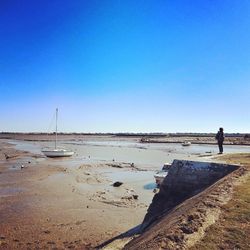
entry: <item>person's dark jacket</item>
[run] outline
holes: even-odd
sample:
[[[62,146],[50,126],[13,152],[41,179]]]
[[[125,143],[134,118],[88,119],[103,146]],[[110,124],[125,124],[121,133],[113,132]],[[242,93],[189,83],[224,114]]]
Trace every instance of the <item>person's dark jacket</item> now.
[[[218,131],[218,133],[216,135],[216,139],[218,142],[219,143],[223,143],[224,139],[224,133],[222,131]]]

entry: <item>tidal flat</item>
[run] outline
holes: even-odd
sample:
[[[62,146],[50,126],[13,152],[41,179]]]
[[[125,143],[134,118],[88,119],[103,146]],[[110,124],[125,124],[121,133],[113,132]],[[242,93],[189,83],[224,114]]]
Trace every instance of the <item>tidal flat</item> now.
[[[212,156],[217,155],[217,145],[205,144],[193,144],[188,147],[184,147],[179,143],[143,143],[136,137],[90,136],[70,139],[66,138],[58,139],[61,147],[69,148],[75,152],[74,156],[67,158],[49,159],[41,153],[42,148],[54,146],[53,138],[42,140],[33,136],[32,140],[23,138],[0,139],[0,191],[1,203],[0,210],[1,216],[0,225],[1,246],[10,249],[45,248],[76,248],[80,249],[93,247],[136,226],[141,223],[156,191],[154,176],[155,171],[160,170],[165,162],[171,162],[175,159],[201,160],[210,161]],[[226,153],[250,152],[250,146],[226,145],[224,149]],[[112,186],[115,181],[121,182],[122,186],[116,187]]]

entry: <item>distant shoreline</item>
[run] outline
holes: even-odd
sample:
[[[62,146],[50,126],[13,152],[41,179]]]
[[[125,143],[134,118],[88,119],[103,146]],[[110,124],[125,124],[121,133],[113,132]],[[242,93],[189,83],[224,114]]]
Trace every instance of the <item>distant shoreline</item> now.
[[[58,140],[78,141],[82,141],[95,139],[100,138],[111,140],[123,140],[128,139],[135,142],[142,143],[183,143],[184,141],[188,141],[192,144],[216,145],[215,134],[188,133],[164,134],[149,134],[113,133],[78,133],[58,133]],[[55,133],[8,133],[2,132],[0,135],[0,139],[11,139],[15,140],[36,141],[50,141],[54,140]],[[250,146],[250,134],[225,134],[225,138],[224,145],[229,145]]]
[[[76,135],[97,136],[109,136],[130,137],[128,136],[135,137],[149,136],[152,137],[184,137],[182,136],[190,137],[213,137],[217,134],[215,133],[195,133],[187,132],[167,133],[156,132],[148,133],[131,133],[127,132],[111,133],[113,132],[107,133],[95,133],[75,132],[58,132],[59,135]],[[54,133],[55,132],[50,133],[44,132],[0,132],[0,138],[4,135],[53,135]],[[227,137],[249,137],[250,139],[250,133],[225,133],[226,138]]]

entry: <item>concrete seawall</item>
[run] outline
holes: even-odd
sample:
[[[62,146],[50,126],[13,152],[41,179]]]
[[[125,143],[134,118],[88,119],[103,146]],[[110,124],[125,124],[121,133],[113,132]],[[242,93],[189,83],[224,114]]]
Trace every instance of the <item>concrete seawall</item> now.
[[[179,160],[174,160],[170,168],[168,173],[160,187],[159,193],[155,195],[150,205],[142,223],[126,232],[111,239],[98,246],[97,249],[122,249],[126,250],[143,249],[185,249],[185,245],[187,240],[187,235],[189,236],[198,231],[206,219],[207,213],[209,214],[213,211],[215,204],[212,198],[207,199],[207,193],[215,189],[214,193],[220,193],[220,190],[216,190],[216,187],[227,180],[229,174],[240,168],[240,166],[217,163]],[[220,203],[220,198],[215,198],[216,202]],[[161,248],[162,244],[167,247]],[[242,173],[245,171],[242,169]]]
[[[168,174],[161,185],[159,193],[155,195],[145,217],[143,222],[141,226],[141,232],[142,232],[157,219],[168,212],[173,208],[185,200],[197,194],[202,191],[206,188],[225,176],[238,168],[238,166],[234,165],[230,165],[217,163],[205,162],[190,161],[180,160],[174,160],[169,170]]]

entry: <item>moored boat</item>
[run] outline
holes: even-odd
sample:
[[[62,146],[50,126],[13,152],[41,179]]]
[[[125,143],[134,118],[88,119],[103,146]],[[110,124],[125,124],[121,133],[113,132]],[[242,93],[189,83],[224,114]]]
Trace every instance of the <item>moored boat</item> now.
[[[186,141],[182,143],[182,146],[190,146],[191,144],[191,142],[187,141]]]
[[[42,152],[43,152],[45,156],[50,157],[68,157],[73,155],[74,153],[75,152],[65,149],[60,149],[57,148],[53,149],[43,149]]]
[[[45,156],[50,157],[69,157],[73,155],[74,153],[73,151],[66,149],[58,148],[57,145],[57,127],[58,113],[58,109],[56,109],[56,121],[55,138],[55,148],[51,149],[45,148],[46,149],[42,149],[42,152]]]

